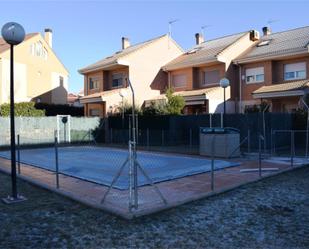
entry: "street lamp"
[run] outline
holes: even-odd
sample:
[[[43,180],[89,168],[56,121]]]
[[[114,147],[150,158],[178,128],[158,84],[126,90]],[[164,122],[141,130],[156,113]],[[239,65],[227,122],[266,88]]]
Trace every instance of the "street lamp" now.
[[[223,88],[224,92],[224,101],[223,105],[224,103],[223,118],[223,127],[225,127],[225,122],[226,106],[226,96],[225,92],[226,88],[230,85],[230,81],[226,78],[222,78],[220,81],[220,86]]]
[[[15,119],[14,106],[14,45],[18,45],[24,40],[25,36],[25,31],[23,27],[19,24],[14,22],[10,22],[5,24],[2,28],[1,33],[3,38],[10,46],[10,124],[11,146],[11,167],[12,189],[12,195],[2,199],[6,204],[14,203],[26,200],[26,198],[20,195],[18,195],[17,191],[16,168],[16,156],[15,133],[15,122],[14,117]]]

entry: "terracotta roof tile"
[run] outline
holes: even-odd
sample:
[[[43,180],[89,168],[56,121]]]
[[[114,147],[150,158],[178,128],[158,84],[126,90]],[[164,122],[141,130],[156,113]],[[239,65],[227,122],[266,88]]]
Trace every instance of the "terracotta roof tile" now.
[[[300,90],[306,87],[309,87],[309,80],[307,79],[305,80],[295,81],[287,83],[275,84],[267,86],[263,86],[260,88],[254,91],[252,94],[257,94],[275,92],[279,92],[296,90]]]
[[[243,32],[241,33],[235,34],[215,39],[206,41],[200,44],[193,47],[186,52],[170,62],[166,64],[163,68],[165,70],[173,70],[188,67],[205,63],[213,61],[216,61],[216,56],[226,48],[232,44],[246,34],[248,32]]]
[[[308,51],[309,37],[309,26],[298,28],[297,29],[289,30],[281,32],[273,33],[269,35],[261,37],[260,42],[256,46],[252,47],[249,51],[238,58],[234,61],[240,62],[248,60],[253,61],[251,60],[257,59],[261,57],[270,57],[283,54],[281,55],[302,51]],[[263,46],[259,45],[262,41],[267,44]]]

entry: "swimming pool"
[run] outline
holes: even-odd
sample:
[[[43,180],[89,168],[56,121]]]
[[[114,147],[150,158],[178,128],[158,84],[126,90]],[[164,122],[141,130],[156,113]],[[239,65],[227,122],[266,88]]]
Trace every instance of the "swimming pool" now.
[[[60,173],[105,185],[110,186],[113,179],[125,161],[128,156],[128,150],[105,147],[95,147],[89,146],[73,147],[58,147],[59,169]],[[155,183],[207,172],[211,170],[211,160],[202,157],[163,153],[158,153],[142,151],[137,151],[137,158],[138,161],[148,175]],[[55,171],[56,166],[55,161],[55,148],[40,148],[38,149],[28,149],[20,151],[20,161],[25,164],[42,168],[53,171]],[[128,189],[129,176],[129,165],[127,164],[114,187],[123,190]],[[215,170],[223,169],[227,167],[238,166],[238,163],[221,160],[215,160],[214,163]],[[138,186],[150,184],[140,171],[138,173]],[[10,151],[1,151],[0,156],[10,160]]]

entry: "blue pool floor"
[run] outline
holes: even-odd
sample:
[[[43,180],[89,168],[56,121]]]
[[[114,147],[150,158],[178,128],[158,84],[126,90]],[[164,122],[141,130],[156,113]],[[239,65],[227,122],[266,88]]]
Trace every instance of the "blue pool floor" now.
[[[59,160],[59,172],[68,175],[84,179],[109,186],[128,156],[128,150],[103,147],[98,147],[85,146],[81,147],[62,147],[58,148]],[[137,155],[137,160],[151,179],[155,183],[207,172],[211,170],[211,160],[200,157],[139,151]],[[56,166],[55,161],[55,148],[41,148],[39,149],[29,149],[20,151],[20,161],[25,164],[35,166],[54,171]],[[129,180],[129,164],[127,164],[114,187],[123,190],[128,188]],[[215,160],[214,164],[215,170],[222,169],[227,167],[238,166],[238,163],[221,160]],[[138,186],[144,186],[142,185],[150,184],[139,169],[138,176]],[[1,151],[0,156],[10,160],[10,151]]]

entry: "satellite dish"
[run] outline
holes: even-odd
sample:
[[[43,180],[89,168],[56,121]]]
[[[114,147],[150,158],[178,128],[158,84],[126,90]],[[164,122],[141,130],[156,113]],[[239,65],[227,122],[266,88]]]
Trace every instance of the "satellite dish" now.
[[[19,24],[14,22],[10,22],[8,23],[7,23],[2,27],[1,34],[4,40],[9,44],[13,45],[17,45],[21,43],[24,40],[25,36],[25,31],[23,27]]]
[[[230,85],[230,81],[226,78],[222,78],[220,81],[220,86],[223,88],[225,88],[229,86]]]

